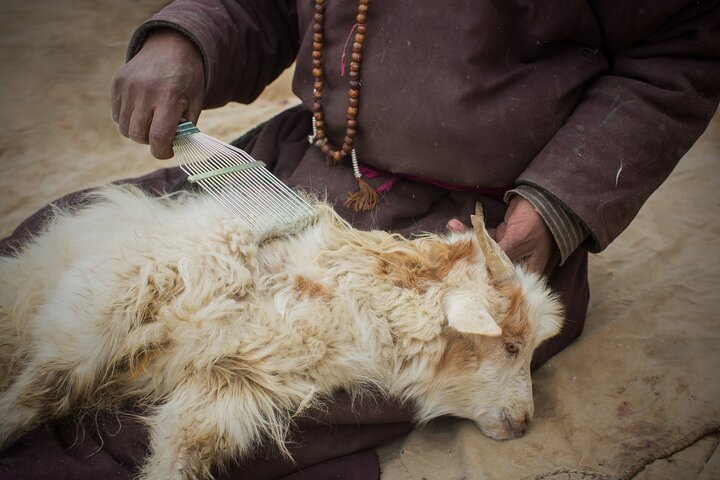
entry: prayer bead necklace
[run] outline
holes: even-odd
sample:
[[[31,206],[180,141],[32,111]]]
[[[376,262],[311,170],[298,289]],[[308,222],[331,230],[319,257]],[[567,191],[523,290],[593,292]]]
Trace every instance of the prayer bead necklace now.
[[[357,118],[360,102],[360,69],[362,61],[362,51],[367,30],[366,24],[369,0],[359,0],[355,24],[350,34],[355,30],[349,73],[348,105],[344,140],[340,148],[333,146],[330,142],[325,129],[326,124],[321,101],[323,97],[324,79],[323,57],[325,8],[326,0],[315,0],[313,23],[312,74],[314,78],[312,111],[313,133],[309,138],[310,143],[318,147],[333,165],[337,165],[346,155],[350,154],[353,168],[353,172],[359,187],[357,191],[351,192],[345,202],[345,206],[356,211],[370,210],[377,204],[378,194],[361,175],[354,146],[357,132]],[[344,70],[345,53],[342,54],[342,69]]]

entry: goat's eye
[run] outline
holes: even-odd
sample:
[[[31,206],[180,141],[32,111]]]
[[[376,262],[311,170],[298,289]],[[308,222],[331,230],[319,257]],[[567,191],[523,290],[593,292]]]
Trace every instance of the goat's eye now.
[[[511,355],[515,356],[519,353],[520,349],[520,344],[515,342],[509,342],[505,344],[505,348],[507,352]]]

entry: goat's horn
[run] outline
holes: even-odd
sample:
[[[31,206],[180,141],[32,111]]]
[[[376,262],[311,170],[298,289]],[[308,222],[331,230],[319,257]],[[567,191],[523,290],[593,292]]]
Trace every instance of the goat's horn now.
[[[502,283],[514,277],[515,271],[511,261],[500,247],[490,236],[485,227],[483,209],[479,201],[476,205],[475,215],[471,215],[471,222],[478,239],[481,250],[485,256],[486,264],[493,282],[498,283]]]

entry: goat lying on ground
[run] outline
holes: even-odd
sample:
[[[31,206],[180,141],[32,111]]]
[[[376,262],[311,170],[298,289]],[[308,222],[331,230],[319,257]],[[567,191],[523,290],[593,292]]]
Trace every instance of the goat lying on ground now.
[[[356,394],[371,389],[412,403],[418,423],[446,414],[473,419],[484,434],[501,440],[522,434],[533,413],[530,361],[536,345],[560,331],[560,306],[540,278],[512,265],[485,231],[480,214],[473,217],[474,232],[429,235],[410,240],[380,231],[364,232],[353,229],[322,203],[318,220],[302,231],[259,244],[213,200],[190,194],[172,200],[151,198],[132,187],[112,187],[95,194],[95,203],[76,212],[59,212],[43,233],[13,257],[0,258],[0,433],[0,448],[41,421],[66,414],[77,406],[111,408],[130,398],[147,407],[152,449],[142,474],[150,479],[210,477],[210,466],[248,454],[260,441],[274,440],[281,449],[293,417],[340,388]]]

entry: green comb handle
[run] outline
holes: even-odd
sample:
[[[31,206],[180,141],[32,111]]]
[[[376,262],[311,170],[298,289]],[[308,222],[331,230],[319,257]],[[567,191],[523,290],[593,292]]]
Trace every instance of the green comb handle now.
[[[193,122],[189,121],[184,121],[179,123],[178,127],[176,129],[175,138],[200,132],[198,128],[194,124]]]

